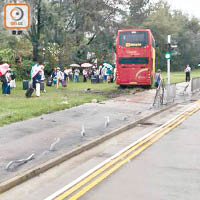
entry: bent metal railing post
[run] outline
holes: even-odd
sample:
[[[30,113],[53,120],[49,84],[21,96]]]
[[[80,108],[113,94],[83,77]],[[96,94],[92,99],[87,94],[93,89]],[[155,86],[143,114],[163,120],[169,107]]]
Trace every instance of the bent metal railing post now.
[[[192,78],[191,83],[191,92],[194,93],[199,90],[200,90],[200,77],[196,77],[198,78]]]
[[[176,97],[176,83],[172,83],[174,84],[167,84],[166,87],[166,101],[167,103],[174,102],[174,100]]]
[[[7,170],[9,170],[12,165],[16,164],[20,165],[26,163],[31,160],[34,159],[35,154],[31,154],[28,158],[19,160],[12,161],[7,164],[6,169]]]

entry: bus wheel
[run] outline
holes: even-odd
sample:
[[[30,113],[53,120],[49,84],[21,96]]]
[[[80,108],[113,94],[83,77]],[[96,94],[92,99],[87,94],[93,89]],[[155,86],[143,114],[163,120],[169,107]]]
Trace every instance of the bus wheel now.
[[[147,84],[146,89],[151,89],[152,87],[152,85],[148,85]]]
[[[128,86],[124,85],[120,85],[119,84],[118,89],[124,89]]]

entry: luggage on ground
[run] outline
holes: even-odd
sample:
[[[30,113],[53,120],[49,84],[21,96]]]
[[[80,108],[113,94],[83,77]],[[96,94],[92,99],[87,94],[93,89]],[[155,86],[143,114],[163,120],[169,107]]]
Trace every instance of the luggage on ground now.
[[[61,82],[63,87],[66,87],[67,85],[67,84],[65,80],[61,80],[63,81]]]
[[[91,79],[91,83],[99,83],[99,78],[96,76],[92,76]]]
[[[44,91],[44,82],[41,82],[40,85],[40,91]]]
[[[31,97],[31,96],[34,91],[35,90],[31,87],[29,88],[28,88],[25,94],[25,95],[27,98]]]
[[[52,86],[52,78],[50,76],[47,80],[46,85],[50,87]]]
[[[27,90],[29,87],[29,81],[27,80],[23,80],[23,90]]]

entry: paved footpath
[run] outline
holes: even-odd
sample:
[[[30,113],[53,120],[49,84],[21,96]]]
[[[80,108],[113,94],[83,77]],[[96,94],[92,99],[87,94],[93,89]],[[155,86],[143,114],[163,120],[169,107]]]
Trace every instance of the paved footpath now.
[[[51,159],[55,158],[80,146],[96,139],[118,128],[159,111],[164,107],[156,108],[152,108],[153,98],[154,100],[155,90],[149,90],[142,92],[119,97],[111,100],[99,103],[94,103],[86,104],[66,110],[44,115],[24,121],[11,124],[0,128],[0,183],[5,181],[37,166]],[[34,153],[36,158],[23,165],[16,167],[11,167],[9,171],[5,168],[10,161],[22,159],[26,158]],[[179,94],[174,102],[180,102],[194,98],[190,94],[182,95],[185,83],[177,84],[177,94]],[[55,138],[59,138],[59,143],[55,145],[55,151],[49,151],[51,145],[55,140]],[[84,125],[86,136],[84,137],[81,136],[81,130],[83,125]],[[107,127],[105,124],[108,116],[110,122]]]

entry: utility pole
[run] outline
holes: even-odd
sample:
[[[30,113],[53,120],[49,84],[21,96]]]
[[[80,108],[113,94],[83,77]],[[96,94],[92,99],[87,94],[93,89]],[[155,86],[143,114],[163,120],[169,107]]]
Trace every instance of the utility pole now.
[[[167,40],[167,52],[165,53],[165,57],[167,60],[167,70],[168,84],[170,84],[170,65],[171,51],[171,35],[168,35]]]
[[[171,35],[168,35],[168,52],[170,56],[169,55],[169,59],[167,59],[167,69],[168,83],[170,86],[170,65],[171,51]]]

